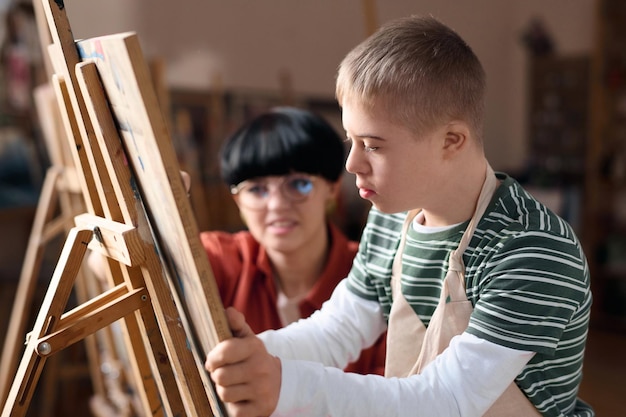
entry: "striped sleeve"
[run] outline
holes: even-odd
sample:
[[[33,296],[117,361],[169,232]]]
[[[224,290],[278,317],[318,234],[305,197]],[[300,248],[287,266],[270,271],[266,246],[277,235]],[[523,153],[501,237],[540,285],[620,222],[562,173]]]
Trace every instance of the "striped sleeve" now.
[[[474,307],[468,332],[492,342],[516,349],[534,351],[552,355],[562,337],[563,331],[584,302],[588,292],[587,267],[577,242],[569,238],[543,231],[529,231],[508,239],[491,258],[484,268],[484,274],[490,278],[481,282],[480,297]]]

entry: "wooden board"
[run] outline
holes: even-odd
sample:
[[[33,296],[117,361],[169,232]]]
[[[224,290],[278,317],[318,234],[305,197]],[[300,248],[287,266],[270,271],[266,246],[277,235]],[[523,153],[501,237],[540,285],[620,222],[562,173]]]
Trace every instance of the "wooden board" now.
[[[80,57],[85,61],[94,62],[98,70],[127,155],[128,161],[132,168],[137,189],[141,195],[162,256],[168,262],[185,309],[193,328],[200,349],[205,353],[220,341],[231,336],[225,317],[220,297],[207,257],[200,242],[199,233],[188,197],[180,176],[180,170],[173,145],[153,87],[149,72],[136,33],[129,32],[85,40],[77,42]]]

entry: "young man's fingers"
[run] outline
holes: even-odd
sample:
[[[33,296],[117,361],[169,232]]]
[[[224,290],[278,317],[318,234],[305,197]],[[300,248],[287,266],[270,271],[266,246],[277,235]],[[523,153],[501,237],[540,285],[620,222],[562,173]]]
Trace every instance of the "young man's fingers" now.
[[[249,389],[246,384],[226,385],[216,384],[216,391],[219,396],[224,402],[233,403],[248,401],[249,399]]]
[[[256,400],[245,400],[233,402],[234,401],[225,401],[225,402],[230,417],[251,417],[268,416],[272,414],[274,407],[267,401],[261,398]]]
[[[236,403],[226,403],[227,410],[229,416],[234,417],[249,417],[270,416],[271,412],[264,414],[259,414],[260,410],[259,406],[256,402],[248,401],[244,401]]]
[[[185,171],[180,171],[182,181],[184,185],[186,192],[188,193],[190,192],[191,182],[191,178],[189,174]]]
[[[225,387],[235,386],[241,384],[249,383],[251,376],[250,364],[243,362],[238,362],[234,363],[227,363],[222,366],[215,367],[210,371],[211,377],[215,383]],[[215,362],[211,362],[212,367]]]
[[[228,307],[225,312],[234,338],[224,340],[214,347],[207,355],[205,367],[210,373],[221,367],[240,362],[248,358],[253,348],[251,344],[255,342],[242,340],[248,337],[256,337],[253,332],[247,324],[243,315],[234,308]]]
[[[254,336],[254,333],[248,325],[243,314],[238,311],[233,307],[228,307],[225,312],[229,325],[234,337],[242,338],[250,336]]]
[[[228,339],[221,342],[217,345],[207,354],[207,358],[205,363],[205,367],[210,373],[221,367],[232,365],[245,360],[249,355],[247,345],[238,338],[234,337],[235,338]]]

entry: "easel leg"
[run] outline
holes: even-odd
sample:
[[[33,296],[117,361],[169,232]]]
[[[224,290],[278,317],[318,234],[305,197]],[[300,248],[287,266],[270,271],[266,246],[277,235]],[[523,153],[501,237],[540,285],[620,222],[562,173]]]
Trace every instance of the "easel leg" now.
[[[25,349],[23,356],[14,381],[3,409],[2,417],[20,417],[25,415],[44,365],[47,357],[38,355],[38,350],[45,350],[46,346],[39,346],[39,339],[54,330],[66,306],[88,245],[93,235],[93,231],[89,230],[73,228],[68,235],[67,239],[52,278],[41,308]]]
[[[40,267],[45,246],[42,238],[45,227],[52,217],[57,201],[57,183],[60,173],[57,169],[50,168],[46,174],[33,224],[25,257],[15,297],[0,363],[0,403],[6,399],[16,370],[18,361],[23,349],[24,336],[33,296],[38,278]]]

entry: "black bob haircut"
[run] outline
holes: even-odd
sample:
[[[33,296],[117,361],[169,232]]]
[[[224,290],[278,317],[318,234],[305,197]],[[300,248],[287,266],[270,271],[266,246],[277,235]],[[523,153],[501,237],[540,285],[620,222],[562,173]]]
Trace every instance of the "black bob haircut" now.
[[[221,149],[220,156],[221,176],[226,185],[233,186],[249,179],[266,176],[280,176],[295,172],[321,176],[331,182],[336,182],[343,172],[346,153],[343,141],[333,127],[321,117],[309,111],[292,107],[276,107],[257,116],[242,126],[226,140]]]

